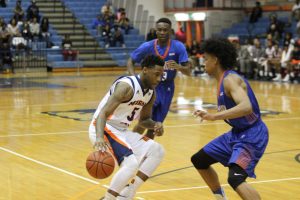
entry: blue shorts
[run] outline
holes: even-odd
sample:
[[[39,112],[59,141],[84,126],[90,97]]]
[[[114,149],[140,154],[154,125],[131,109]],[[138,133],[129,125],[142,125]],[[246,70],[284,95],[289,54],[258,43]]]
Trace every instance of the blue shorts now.
[[[167,115],[171,104],[174,93],[174,82],[168,83],[161,82],[156,88],[156,99],[153,106],[152,114],[152,118],[154,121],[163,122]]]
[[[213,158],[225,166],[235,163],[241,167],[245,170],[249,177],[256,177],[254,171],[255,168],[259,160],[262,156],[265,150],[268,143],[268,129],[264,123],[260,120],[251,127],[243,131],[236,131],[232,130],[220,136],[209,143],[202,149]]]

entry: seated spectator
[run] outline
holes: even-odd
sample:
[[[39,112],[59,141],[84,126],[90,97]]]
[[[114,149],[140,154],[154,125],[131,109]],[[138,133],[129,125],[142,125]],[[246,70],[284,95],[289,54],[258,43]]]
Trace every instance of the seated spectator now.
[[[11,37],[18,36],[20,36],[19,27],[15,19],[13,18],[9,24],[7,26],[7,30]]]
[[[3,43],[9,43],[10,39],[10,35],[7,29],[6,23],[4,21],[2,17],[0,17],[0,46]]]
[[[32,34],[34,38],[39,38],[40,32],[40,26],[38,22],[37,23],[37,19],[35,16],[30,24],[29,23],[31,34]],[[36,40],[38,39],[33,39]]]
[[[23,26],[23,28],[21,32],[22,37],[29,43],[30,42],[33,40],[33,36],[30,30],[30,27],[28,22],[25,22]]]
[[[292,40],[293,36],[291,32],[286,32],[284,36],[283,42],[283,46],[289,46],[293,39]]]
[[[37,5],[36,6],[36,2],[35,0],[31,0],[31,4],[27,9],[27,20],[32,21],[34,17],[35,18],[37,19],[37,22],[41,21],[40,20],[39,9]]]
[[[253,77],[253,70],[251,64],[252,58],[250,54],[249,49],[250,45],[248,40],[247,39],[244,45],[240,45],[239,41],[237,44],[238,61],[237,59],[239,66],[239,70],[240,74],[244,75],[247,79],[252,79]]]
[[[251,61],[253,68],[252,66],[254,77],[255,79],[260,78],[262,78],[264,74],[263,73],[262,67],[266,59],[265,58],[265,50],[261,45],[260,40],[257,38],[256,37],[253,41],[253,46],[248,47],[248,49],[252,58],[252,63]]]
[[[180,27],[176,33],[175,32],[175,36],[176,40],[181,41],[184,45],[186,42],[187,37],[185,32],[186,31],[184,31],[182,26],[180,26]]]
[[[101,15],[97,15],[97,17],[93,20],[92,25],[92,29],[96,29],[97,30],[97,34],[99,37],[102,33],[102,31],[103,21]]]
[[[299,40],[295,43],[294,47],[293,51],[292,51],[290,64],[288,66],[287,70],[287,74],[285,78],[282,80],[285,82],[292,82],[297,81],[299,74],[300,56],[300,40]]]
[[[271,15],[270,20],[271,21],[269,27],[267,31],[267,34],[271,34],[272,36],[274,41],[279,42],[279,41],[281,38],[283,31],[284,25],[281,21],[277,20],[277,17],[275,15]]]
[[[65,37],[62,42],[62,47],[63,51],[62,52],[64,59],[64,61],[68,61],[69,59],[70,56],[72,61],[76,60],[77,55],[77,51],[72,49],[72,42],[69,35],[67,34],[66,33]]]
[[[19,50],[23,49],[27,49],[27,44],[28,44],[24,37],[21,35],[17,35],[19,36],[14,36],[12,39],[11,45],[14,49]]]
[[[151,28],[148,34],[147,33],[146,41],[150,41],[157,38],[156,31],[156,29],[155,28]]]
[[[126,16],[126,13],[124,12],[122,12],[119,20],[118,21],[119,28],[120,26],[124,31],[125,29],[125,34],[128,34],[130,29],[130,24],[129,20]]]
[[[104,22],[101,31],[102,29],[102,33],[101,35],[102,39],[105,43],[105,47],[108,48],[110,46],[111,36],[111,25],[109,20],[105,21],[107,22]]]
[[[125,45],[124,41],[124,37],[122,33],[122,32],[118,26],[119,25],[115,25],[113,31],[112,30],[111,41],[111,45],[112,47],[116,47],[117,45],[118,42],[124,49]]]
[[[101,10],[101,14],[104,15],[105,13],[109,15],[110,17],[114,16],[114,9],[110,2],[111,1],[107,1],[107,3],[106,4],[102,6]]]
[[[121,17],[121,15],[124,11],[125,13],[125,8],[119,8],[117,14],[117,19],[118,21]]]
[[[7,7],[6,0],[0,0],[0,7]]]
[[[50,38],[49,25],[49,21],[48,17],[43,17],[41,21],[40,28],[40,34],[43,40],[46,41]]]
[[[13,11],[14,13],[14,17],[12,18],[16,19],[17,22],[21,21],[22,22],[24,18],[24,12],[21,5],[21,0],[19,0],[16,2],[16,6]]]

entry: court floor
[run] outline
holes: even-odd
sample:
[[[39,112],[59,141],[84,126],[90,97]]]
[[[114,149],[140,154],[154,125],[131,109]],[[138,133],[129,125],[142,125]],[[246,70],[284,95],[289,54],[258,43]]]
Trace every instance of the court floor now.
[[[96,200],[102,197],[111,179],[98,180],[89,176],[85,168],[85,160],[88,154],[93,150],[88,138],[88,128],[91,117],[100,100],[116,77],[123,72],[90,72],[70,73],[0,75],[0,196],[0,200]],[[192,77],[178,76],[176,80],[176,90],[172,105],[165,124],[165,135],[156,139],[166,149],[166,155],[162,163],[154,174],[140,189],[135,199],[146,200],[209,200],[214,199],[204,182],[191,165],[190,156],[215,137],[229,130],[229,126],[222,121],[209,122],[205,121],[201,123],[190,114],[196,108],[206,109],[210,112],[215,112],[216,104],[216,82],[206,77]],[[270,134],[270,141],[265,153],[256,169],[257,179],[247,179],[260,193],[263,200],[300,200],[300,84],[290,84],[251,81],[251,83],[259,102],[264,120],[269,128]],[[227,184],[227,169],[216,163],[215,168],[219,174],[220,179],[230,200],[240,199]]]

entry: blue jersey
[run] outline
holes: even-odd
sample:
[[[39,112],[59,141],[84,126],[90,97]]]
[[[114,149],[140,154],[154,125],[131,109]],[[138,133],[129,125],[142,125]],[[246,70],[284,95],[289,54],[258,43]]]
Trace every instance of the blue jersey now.
[[[253,112],[249,115],[233,119],[229,119],[223,120],[235,129],[240,130],[238,129],[242,130],[246,129],[252,125],[259,120],[260,120],[260,111],[258,103],[256,98],[247,80],[246,80],[241,77],[245,83],[247,87],[247,94],[250,100],[252,107]],[[222,79],[219,86],[218,99],[218,111],[227,110],[231,108],[236,106],[236,103],[230,98],[225,94],[224,85],[223,81],[226,76],[230,74],[235,74],[239,75],[237,73],[231,70],[227,70],[229,71],[225,71]]]
[[[185,46],[180,41],[174,40],[169,40],[169,44],[166,46],[160,47],[157,43],[157,39],[146,42],[142,44],[135,50],[131,53],[131,57],[133,61],[139,63],[148,55],[156,55],[161,57],[164,61],[173,60],[179,64],[181,64],[185,62],[188,62],[188,57]],[[173,82],[176,76],[176,70],[165,70],[163,75],[162,82]]]

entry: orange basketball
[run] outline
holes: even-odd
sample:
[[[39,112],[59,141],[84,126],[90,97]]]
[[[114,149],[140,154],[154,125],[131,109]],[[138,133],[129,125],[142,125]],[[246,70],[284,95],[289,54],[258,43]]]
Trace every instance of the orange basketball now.
[[[112,156],[109,152],[96,151],[91,153],[90,153],[86,161],[86,168],[89,174],[93,177],[98,179],[102,179],[106,178],[112,174],[114,170],[115,164],[114,158]]]

